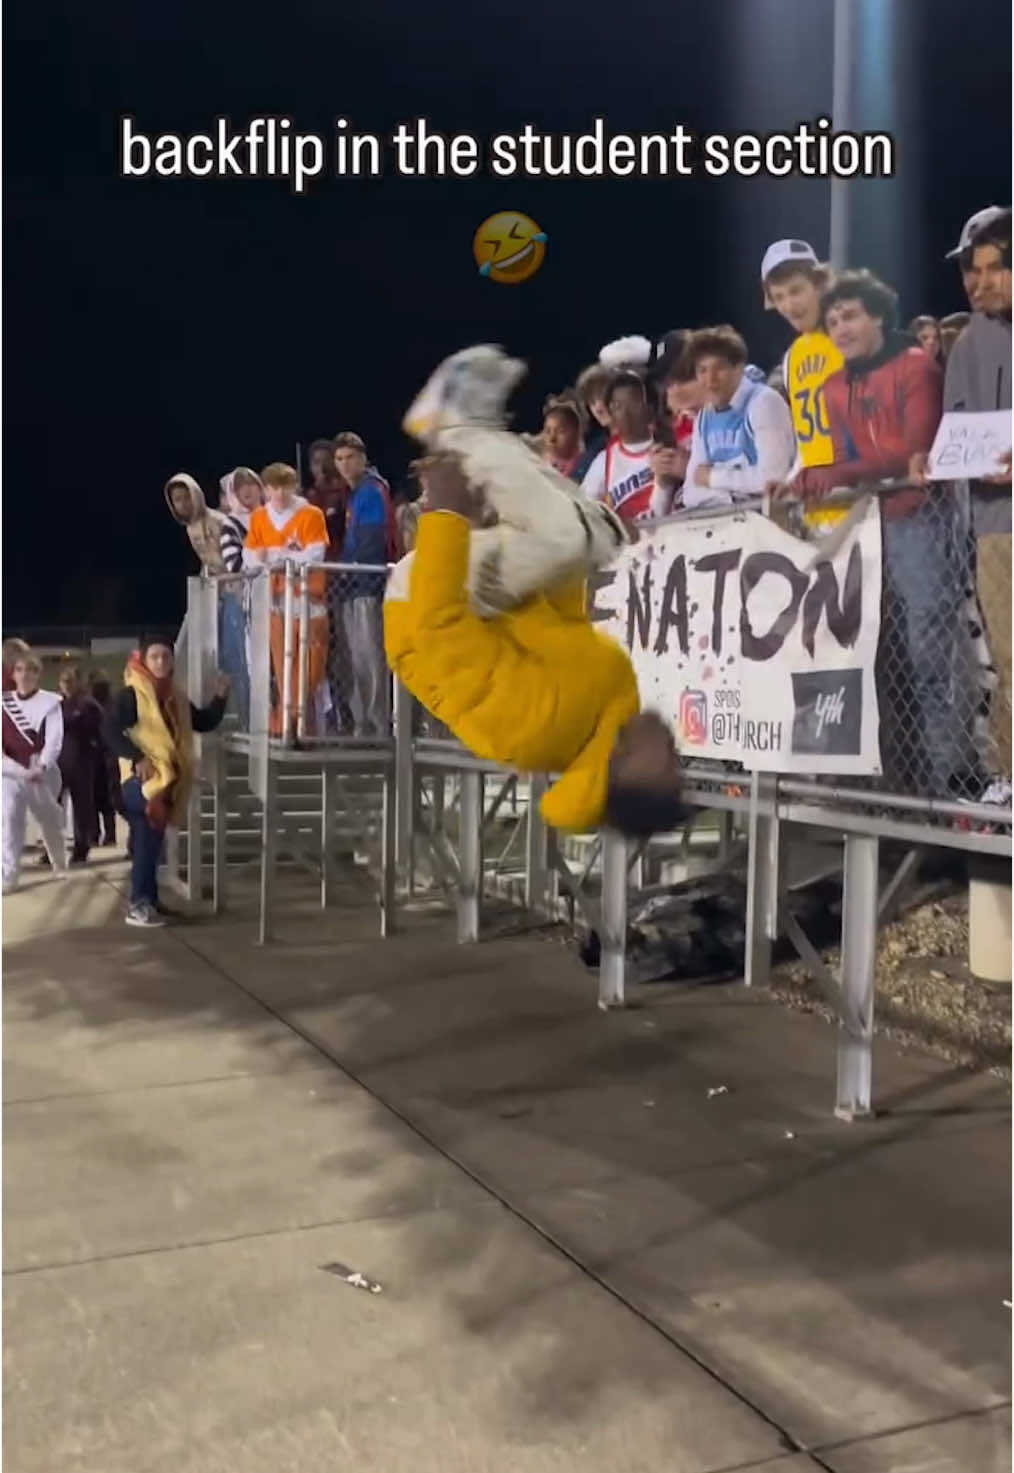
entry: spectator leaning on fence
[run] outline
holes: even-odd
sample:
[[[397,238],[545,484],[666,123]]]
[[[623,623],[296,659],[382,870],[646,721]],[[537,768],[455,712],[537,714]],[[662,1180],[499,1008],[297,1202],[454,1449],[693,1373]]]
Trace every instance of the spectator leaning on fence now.
[[[674,330],[666,335],[652,374],[655,389],[660,398],[655,447],[652,452],[652,465],[655,481],[651,510],[653,517],[665,516],[682,506],[682,491],[692,446],[694,424],[704,402],[703,393],[686,352],[692,333],[687,330]]]
[[[966,791],[975,764],[971,752],[974,703],[971,674],[958,657],[965,643],[961,635],[967,553],[961,522],[950,486],[926,490],[909,486],[883,497],[884,594],[879,665],[881,744],[885,770],[892,785],[939,797]],[[843,355],[844,367],[825,382],[824,393],[835,456],[834,466],[804,468],[795,483],[808,501],[818,500],[831,489],[909,476],[932,445],[942,409],[942,371],[908,335],[895,330],[897,294],[867,270],[842,272],[821,302],[825,329]]]
[[[828,465],[835,458],[823,401],[823,387],[828,377],[844,365],[841,354],[824,331],[821,319],[821,298],[830,281],[830,268],[820,263],[811,244],[798,240],[779,240],[768,248],[761,263],[761,278],[766,308],[777,311],[797,335],[782,360],[782,378],[791,413],[796,446],[793,474],[802,467]]]
[[[940,324],[934,316],[924,314],[916,317],[909,324],[907,330],[910,336],[914,338],[922,349],[933,361],[942,364],[943,356]]]
[[[331,439],[321,438],[310,443],[308,454],[311,483],[305,494],[307,501],[323,513],[328,533],[327,562],[337,562],[341,560],[349,488],[337,470],[335,463],[335,445]]]
[[[581,411],[575,399],[566,395],[550,396],[544,405],[543,437],[547,461],[561,474],[572,480],[578,480],[577,468],[584,455],[583,422]]]
[[[325,571],[312,572],[312,564],[324,562],[327,534],[323,514],[298,494],[299,481],[295,469],[282,463],[273,463],[260,472],[268,502],[253,511],[244,549],[244,564],[251,569],[269,568],[271,576],[270,646],[276,692],[271,717],[271,734],[283,735],[283,695],[285,687],[285,562],[308,569],[308,628],[303,630],[299,614],[299,600],[294,600],[293,617],[292,661],[289,667],[292,726],[296,725],[300,643],[305,639],[308,645],[307,726],[313,732],[322,724],[325,704],[323,691],[328,643]]]
[[[622,369],[615,372],[606,389],[605,400],[614,430],[605,447],[594,459],[582,483],[582,490],[590,499],[607,503],[624,521],[633,522],[650,516],[655,474],[652,467],[653,435],[653,416],[644,379],[635,371]]]
[[[188,474],[181,472],[173,476],[165,485],[164,496],[175,521],[186,528],[187,535],[203,569],[211,573],[224,571],[221,549],[221,535],[222,517],[220,513],[208,509],[203,491],[196,480]]]
[[[788,407],[780,395],[748,372],[746,343],[730,325],[694,331],[686,351],[705,402],[695,424],[690,458],[684,484],[683,499],[685,507],[729,506],[746,499],[761,496],[771,484],[785,481],[795,456],[795,442]]]
[[[218,676],[214,700],[201,709],[192,704],[174,681],[174,654],[168,636],[149,636],[141,641],[137,652],[131,655],[124,673],[125,686],[116,695],[105,721],[105,740],[120,762],[123,803],[130,830],[131,881],[129,903],[125,918],[128,925],[151,928],[163,925],[166,912],[159,900],[156,875],[166,828],[185,807],[192,777],[193,757],[192,733],[212,731],[223,719],[228,677]]]
[[[583,480],[595,458],[606,446],[611,430],[611,421],[606,399],[606,391],[613,372],[596,362],[579,373],[575,386],[575,396],[588,417],[590,428],[585,438],[585,447],[574,468],[574,478],[579,482]]]
[[[232,681],[232,693],[242,730],[249,728],[250,693],[248,641],[248,590],[243,582],[226,580],[219,585],[219,637],[222,668]],[[264,489],[259,476],[251,468],[239,466],[220,479],[220,508],[222,513],[221,550],[226,571],[240,574],[243,567],[243,551],[253,511],[264,503]]]
[[[389,548],[389,505],[385,487],[368,470],[365,444],[359,435],[347,431],[335,437],[336,466],[350,487],[343,562],[373,567],[373,572],[343,572],[338,582],[345,647],[351,664],[350,701],[357,736],[368,738],[389,735],[389,677],[383,649],[383,620],[382,607]]]
[[[11,671],[11,688],[2,692],[3,766],[2,890],[7,895],[18,888],[27,814],[31,812],[40,829],[51,867],[60,876],[67,870],[63,815],[58,799],[61,783],[58,762],[64,739],[60,696],[40,689],[42,666],[38,657],[28,647],[16,654]]]
[[[980,412],[1011,409],[1011,306],[1011,211],[997,212],[971,239],[971,264],[973,313],[968,326],[955,344],[947,361],[944,394],[944,410]],[[974,481],[970,486],[972,524],[976,541],[976,576],[978,595],[998,685],[991,704],[991,728],[998,776],[1011,778],[1011,453],[1008,448],[1004,469],[988,481]]]
[[[939,323],[941,342],[941,360],[946,363],[955,344],[971,320],[971,313],[962,311],[950,314],[940,319]]]

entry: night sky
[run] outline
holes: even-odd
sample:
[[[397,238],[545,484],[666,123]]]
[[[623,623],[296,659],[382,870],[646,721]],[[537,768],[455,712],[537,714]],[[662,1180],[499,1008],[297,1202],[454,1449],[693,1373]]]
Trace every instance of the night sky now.
[[[334,116],[383,135],[420,114],[445,131],[489,135],[525,125],[580,133],[599,113],[616,132],[786,129],[831,109],[831,0],[683,0],[683,4],[559,5],[518,13],[389,0],[352,5],[179,0],[171,7],[119,0],[49,6],[11,0],[6,11],[6,397],[4,629],[72,622],[111,626],[179,619],[193,556],[161,499],[166,477],[186,468],[217,496],[217,477],[236,464],[295,459],[295,442],[356,428],[389,479],[400,478],[414,449],[398,430],[403,409],[439,358],[471,342],[500,341],[531,363],[531,380],[517,407],[522,427],[537,428],[539,404],[616,336],[731,319],[746,335],[754,360],[769,367],[787,341],[777,321],[762,312],[756,275],[769,240],[799,234],[826,251],[829,186],[821,181],[403,179],[319,179],[298,199],[284,181],[123,180],[117,176],[118,117],[128,112],[146,133],[205,131],[220,112],[242,127],[253,113],[287,114],[296,128],[330,135]],[[859,187],[853,263],[874,266],[900,287],[903,316],[964,308],[956,270],[942,259],[968,213],[1010,199],[1010,7],[944,0],[855,0],[869,20],[860,87],[864,126],[897,130],[900,177]],[[479,279],[470,249],[477,224],[505,207],[530,213],[550,236],[545,266],[532,281],[510,288]]]

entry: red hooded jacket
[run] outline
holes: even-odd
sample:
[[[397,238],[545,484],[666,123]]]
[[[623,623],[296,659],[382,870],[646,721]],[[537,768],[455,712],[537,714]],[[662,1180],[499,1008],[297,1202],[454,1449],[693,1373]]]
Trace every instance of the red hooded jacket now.
[[[887,333],[881,351],[869,359],[853,360],[828,378],[822,388],[826,417],[834,449],[834,464],[805,468],[794,484],[807,500],[816,500],[836,487],[908,475],[910,456],[930,450],[942,415],[943,376],[937,364],[904,333]],[[882,499],[882,512],[891,519],[906,515],[925,498],[925,491],[912,489]]]

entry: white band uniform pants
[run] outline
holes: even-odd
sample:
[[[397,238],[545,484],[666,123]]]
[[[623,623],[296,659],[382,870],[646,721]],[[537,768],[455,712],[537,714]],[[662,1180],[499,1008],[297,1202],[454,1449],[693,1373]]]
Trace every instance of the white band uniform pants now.
[[[30,781],[27,772],[23,778],[4,775],[2,785],[3,824],[2,843],[2,876],[4,889],[15,886],[18,880],[28,812],[32,814],[42,834],[45,847],[54,871],[64,871],[67,867],[64,812],[58,800],[61,782],[59,773],[54,767],[39,781]]]

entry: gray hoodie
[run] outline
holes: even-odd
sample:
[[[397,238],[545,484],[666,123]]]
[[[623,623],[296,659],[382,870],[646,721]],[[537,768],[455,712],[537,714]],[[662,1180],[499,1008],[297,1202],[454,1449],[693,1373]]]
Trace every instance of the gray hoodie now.
[[[1011,410],[1012,405],[1011,376],[1011,322],[976,312],[955,343],[947,360],[944,393],[944,410],[973,411]],[[1011,488],[975,481],[970,483],[973,520],[976,535],[1012,532]]]

